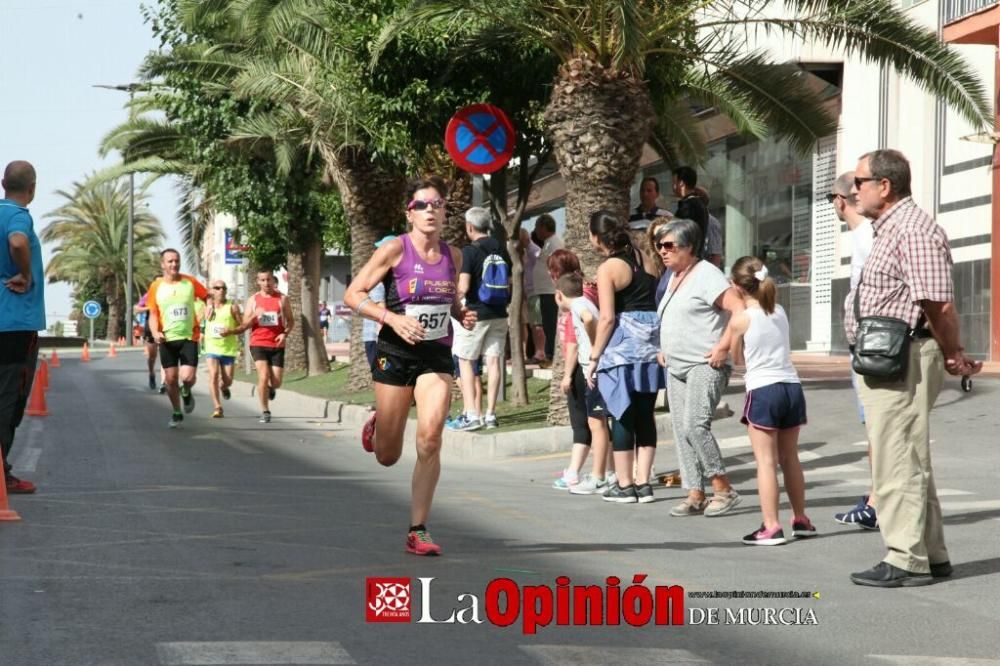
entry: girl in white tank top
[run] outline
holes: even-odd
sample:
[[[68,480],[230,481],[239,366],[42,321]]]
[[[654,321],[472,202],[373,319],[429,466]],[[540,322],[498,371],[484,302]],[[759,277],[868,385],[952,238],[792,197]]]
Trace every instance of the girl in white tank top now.
[[[793,512],[791,524],[793,538],[813,537],[817,532],[805,513],[804,478],[797,452],[799,428],[806,423],[806,406],[800,380],[790,358],[789,327],[786,313],[776,302],[776,286],[761,261],[753,257],[743,257],[735,262],[732,269],[732,282],[742,296],[746,310],[731,319],[734,360],[739,365],[746,365],[745,382],[747,395],[742,421],[747,427],[758,469],[757,480],[763,521],[760,528],[744,537],[741,541],[748,545],[779,545],[787,543],[779,517],[779,494],[777,466],[781,466],[784,483]]]

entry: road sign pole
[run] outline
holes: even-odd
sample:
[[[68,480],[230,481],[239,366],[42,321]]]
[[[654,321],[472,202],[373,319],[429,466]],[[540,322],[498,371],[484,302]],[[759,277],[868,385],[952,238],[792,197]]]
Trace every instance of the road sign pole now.
[[[92,346],[94,342],[94,319],[89,319],[90,330],[89,336],[90,342]]]

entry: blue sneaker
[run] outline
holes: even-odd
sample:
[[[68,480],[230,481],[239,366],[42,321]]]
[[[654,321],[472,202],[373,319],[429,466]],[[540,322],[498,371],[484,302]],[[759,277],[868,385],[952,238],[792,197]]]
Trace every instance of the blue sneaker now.
[[[480,429],[482,426],[482,421],[479,419],[470,419],[466,414],[461,414],[453,420],[451,424],[447,426],[449,430],[456,431],[472,431]]]
[[[872,530],[878,530],[878,523],[876,509],[868,504],[869,495],[864,495],[857,504],[849,512],[835,514],[835,520],[839,523],[847,525],[856,525],[865,529]]]

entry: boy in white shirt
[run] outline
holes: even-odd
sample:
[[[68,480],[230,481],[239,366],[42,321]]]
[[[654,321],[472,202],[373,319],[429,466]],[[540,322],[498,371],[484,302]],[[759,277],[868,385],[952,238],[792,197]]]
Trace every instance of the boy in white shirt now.
[[[596,328],[599,312],[597,305],[584,295],[582,276],[576,272],[560,277],[556,283],[555,299],[561,310],[570,312],[577,339],[577,344],[567,343],[567,363],[561,387],[567,395],[574,438],[570,465],[552,487],[559,489],[568,489],[573,494],[595,494],[603,491],[607,486],[606,472],[609,449],[609,435],[607,425],[608,412],[598,389],[588,387],[584,378],[590,361],[591,348],[596,335]],[[593,451],[591,474],[582,480],[578,477],[591,447]],[[574,346],[576,350],[575,358],[572,352]]]

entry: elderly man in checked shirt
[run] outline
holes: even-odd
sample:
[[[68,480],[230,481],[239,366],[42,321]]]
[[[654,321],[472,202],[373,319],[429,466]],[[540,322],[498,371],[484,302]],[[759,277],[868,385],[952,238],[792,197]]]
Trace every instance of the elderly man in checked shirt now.
[[[866,412],[868,434],[872,445],[873,487],[879,499],[879,524],[889,554],[872,569],[850,575],[855,584],[879,587],[906,587],[924,585],[953,572],[944,540],[941,510],[937,496],[930,456],[929,415],[942,385],[945,371],[954,375],[971,375],[981,370],[982,364],[967,357],[960,344],[958,318],[954,302],[951,253],[945,231],[911,198],[909,162],[896,150],[878,150],[860,157],[851,193],[856,194],[858,213],[873,219],[874,243],[860,281],[860,316],[885,316],[901,319],[917,330],[912,341],[906,377],[896,382],[863,377],[858,389]],[[855,344],[857,323],[853,310],[854,290],[845,303],[845,330],[849,343]]]

